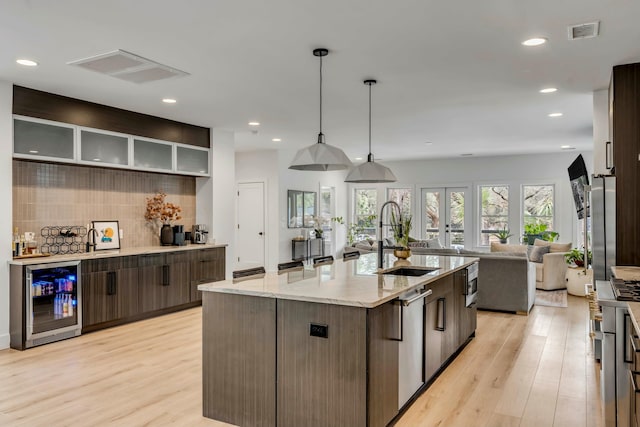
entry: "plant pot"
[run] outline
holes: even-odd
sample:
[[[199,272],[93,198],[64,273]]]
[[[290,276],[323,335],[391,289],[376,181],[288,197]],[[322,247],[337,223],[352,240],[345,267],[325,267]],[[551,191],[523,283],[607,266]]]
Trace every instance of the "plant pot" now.
[[[499,242],[502,244],[506,244],[507,242],[507,238],[501,239],[503,238],[499,239]]]
[[[411,250],[407,248],[403,248],[405,249],[394,249],[394,256],[395,256],[400,259],[406,259],[410,257],[411,255]]]
[[[172,245],[174,240],[174,233],[173,229],[170,224],[163,224],[163,225],[160,231],[160,241],[162,245]]]

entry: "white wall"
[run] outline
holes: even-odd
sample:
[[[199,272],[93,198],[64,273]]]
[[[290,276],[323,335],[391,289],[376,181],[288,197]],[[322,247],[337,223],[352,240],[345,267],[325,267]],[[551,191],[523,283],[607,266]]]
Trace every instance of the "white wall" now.
[[[8,263],[12,258],[10,250],[10,243],[12,239],[12,153],[13,141],[12,118],[12,99],[13,89],[11,83],[0,81],[0,200],[3,200],[2,218],[0,230],[0,240],[2,244],[0,252],[0,349],[8,348],[10,343],[9,330],[9,274]]]
[[[593,91],[593,141],[594,145],[593,156],[593,169],[595,174],[608,174],[609,170],[606,167],[606,142],[610,141],[609,116],[609,108],[608,89]]]
[[[196,178],[196,223],[209,225],[209,238],[214,239],[217,244],[226,243],[226,276],[230,279],[233,266],[232,261],[235,257],[235,236],[234,232],[235,214],[235,190],[233,184],[235,177],[235,165],[234,161],[235,147],[234,132],[213,129],[211,133],[211,148],[210,152],[211,174],[210,178]]]
[[[265,268],[270,271],[276,271],[278,263],[291,260],[291,239],[307,229],[288,229],[287,210],[287,190],[299,190],[319,192],[320,187],[334,187],[336,200],[336,216],[342,216],[346,218],[347,208],[346,185],[344,181],[347,171],[321,172],[313,172],[290,170],[288,167],[295,154],[295,150],[265,150],[263,151],[242,152],[236,153],[236,184],[240,182],[247,182],[264,181],[267,185],[266,195],[267,199],[267,226],[266,230],[267,250],[267,256]],[[335,225],[337,231],[336,242],[336,250],[340,252],[346,240],[345,226]]]
[[[522,235],[523,230],[516,229],[515,225],[521,223],[521,211],[520,192],[522,184],[554,184],[556,189],[556,223],[555,230],[560,233],[559,241],[566,242],[571,241],[576,247],[577,233],[577,217],[568,178],[567,167],[581,153],[589,170],[593,170],[593,157],[591,152],[568,151],[549,154],[464,158],[387,162],[382,162],[391,169],[399,180],[392,184],[349,184],[349,195],[354,187],[378,188],[379,206],[386,200],[386,188],[391,187],[413,188],[413,215],[418,221],[414,221],[414,227],[420,227],[419,210],[421,188],[450,186],[467,186],[471,188],[473,217],[471,234],[473,247],[477,244],[476,231],[478,226],[477,222],[478,186],[485,184],[504,184],[510,186],[510,200],[518,202],[510,203],[510,216],[511,230],[514,235],[512,242]],[[353,211],[349,200],[349,212]]]
[[[261,151],[241,152],[235,154],[235,176],[236,188],[238,183],[257,182],[263,182],[265,186],[265,267],[268,271],[275,271],[279,260],[279,238],[280,234],[278,218],[279,212],[279,186],[278,155],[276,150],[259,150]]]

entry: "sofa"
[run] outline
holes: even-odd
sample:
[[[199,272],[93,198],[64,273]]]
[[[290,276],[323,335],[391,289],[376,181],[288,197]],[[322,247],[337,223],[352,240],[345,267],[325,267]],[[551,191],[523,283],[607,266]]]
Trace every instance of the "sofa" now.
[[[412,254],[421,255],[433,255],[446,256],[459,255],[479,258],[478,292],[477,309],[513,312],[520,314],[528,314],[534,304],[535,298],[536,270],[534,265],[528,261],[526,246],[516,245],[513,251],[496,253],[458,249],[431,247],[426,244],[416,244],[410,245]],[[364,241],[345,248],[345,251],[358,251],[362,253],[369,253],[377,250],[377,243]]]

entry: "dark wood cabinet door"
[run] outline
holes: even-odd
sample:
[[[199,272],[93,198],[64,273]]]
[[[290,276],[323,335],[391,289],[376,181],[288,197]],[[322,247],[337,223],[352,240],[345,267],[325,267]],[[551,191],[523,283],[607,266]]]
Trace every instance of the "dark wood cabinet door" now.
[[[107,272],[99,272],[95,273],[90,273],[82,274],[82,326],[86,327],[112,320],[117,318],[117,308],[116,297],[108,294],[107,283]]]
[[[441,301],[437,298],[433,298],[426,301],[425,322],[425,326],[424,330],[425,336],[425,364],[424,368],[425,376],[427,382],[438,370],[442,363],[442,351],[443,333],[441,330],[442,320],[440,319]]]
[[[174,254],[155,254],[141,257],[139,272],[139,291],[140,304],[142,312],[154,311],[187,303],[190,299],[189,277],[190,269],[188,257],[184,259]]]
[[[190,275],[191,279],[190,288],[190,302],[202,300],[201,292],[196,288],[199,284],[223,280],[225,279],[225,248],[212,248],[210,249],[204,249],[192,252],[191,256]]]

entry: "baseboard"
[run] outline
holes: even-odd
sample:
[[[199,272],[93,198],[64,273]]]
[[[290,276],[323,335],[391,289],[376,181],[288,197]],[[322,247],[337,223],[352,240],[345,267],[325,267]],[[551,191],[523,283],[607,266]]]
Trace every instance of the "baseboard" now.
[[[0,350],[7,349],[10,347],[10,335],[8,334],[3,334],[5,335],[0,335]]]

